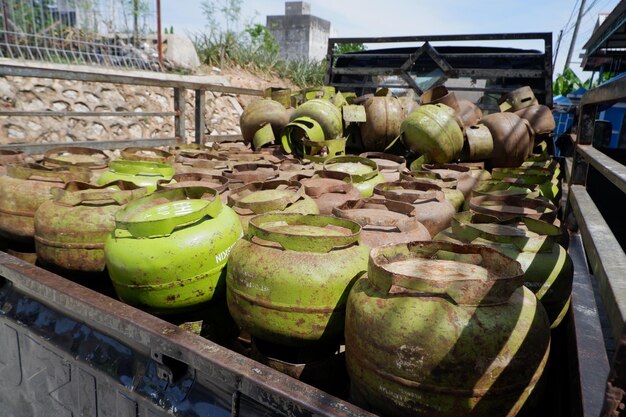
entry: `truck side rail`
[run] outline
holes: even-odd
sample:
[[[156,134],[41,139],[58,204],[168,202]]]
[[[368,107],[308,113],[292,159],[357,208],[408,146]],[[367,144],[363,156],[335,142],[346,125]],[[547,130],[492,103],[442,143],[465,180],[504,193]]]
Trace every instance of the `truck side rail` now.
[[[339,416],[344,417],[373,416],[367,412],[263,365],[158,318],[47,271],[0,252],[0,378],[0,401],[3,405],[3,414],[19,417],[38,415],[71,416],[141,416],[162,417],[174,415],[193,417],[208,416]]]
[[[196,76],[156,73],[141,71],[126,71],[79,65],[65,65],[35,62],[27,62],[8,59],[0,59],[0,76],[36,77],[65,80],[172,88],[174,92],[174,111],[151,112],[115,111],[111,112],[97,111],[86,112],[60,111],[33,111],[11,110],[0,111],[0,116],[21,117],[31,116],[44,117],[135,117],[153,117],[157,116],[174,118],[174,137],[132,138],[125,140],[63,142],[62,146],[86,146],[102,149],[112,149],[130,146],[167,146],[186,142],[186,127],[185,112],[187,91],[192,89],[195,93],[194,118],[196,143],[203,143],[208,140],[216,142],[241,140],[241,135],[206,135],[204,118],[205,96],[206,91],[237,95],[263,96],[262,90],[233,87],[219,84],[218,78],[210,76]],[[30,154],[40,154],[53,147],[60,146],[59,142],[46,144],[19,144],[1,145],[0,149],[21,150]]]
[[[583,396],[585,416],[614,415],[609,410],[620,410],[619,405],[623,400],[623,391],[626,387],[626,336],[625,332],[626,316],[626,255],[619,240],[624,238],[625,230],[622,223],[606,218],[602,209],[606,204],[613,205],[623,203],[626,192],[626,166],[612,158],[593,146],[595,120],[601,107],[626,100],[626,79],[618,79],[588,92],[584,95],[579,108],[579,120],[576,144],[568,187],[568,197],[565,213],[569,228],[579,233],[572,233],[574,242],[581,240],[585,248],[573,247],[579,253],[570,252],[578,268],[585,267],[587,258],[589,270],[597,284],[598,293],[609,324],[611,336],[617,341],[616,352],[609,369],[608,361],[603,356],[604,343],[597,340],[599,325],[586,336],[583,329],[576,327],[579,356],[579,369],[582,389],[587,391],[587,397]],[[603,190],[587,188],[590,175],[600,178]],[[575,298],[573,302],[575,317],[577,312]],[[608,390],[604,393],[608,375]],[[573,297],[576,297],[576,279]],[[602,202],[596,197],[600,193]]]
[[[365,87],[376,88],[382,85],[372,77],[394,75],[399,77],[404,83],[384,85],[389,88],[412,89],[420,96],[423,91],[413,77],[416,64],[424,59],[434,61],[433,69],[437,68],[442,71],[442,83],[447,78],[467,78],[475,81],[468,86],[448,85],[448,89],[454,91],[470,91],[499,94],[505,93],[523,85],[530,85],[541,102],[552,107],[552,33],[508,33],[504,34],[470,34],[390,37],[330,38],[328,44],[325,84],[335,86],[340,89],[361,88]],[[535,40],[543,43],[543,52],[522,52],[518,50],[503,50],[496,52],[480,52],[477,48],[463,52],[443,52],[432,45],[433,42],[445,42],[456,43],[460,41],[483,45],[487,42],[512,41],[517,40]],[[348,43],[369,44],[390,44],[413,43],[419,46],[404,48],[400,50],[380,50],[341,54],[336,53],[335,46]],[[503,86],[494,85],[480,86],[475,83],[476,79],[506,80],[511,81]],[[367,65],[361,65],[356,63],[360,58],[369,60]],[[529,68],[531,61],[535,68]]]

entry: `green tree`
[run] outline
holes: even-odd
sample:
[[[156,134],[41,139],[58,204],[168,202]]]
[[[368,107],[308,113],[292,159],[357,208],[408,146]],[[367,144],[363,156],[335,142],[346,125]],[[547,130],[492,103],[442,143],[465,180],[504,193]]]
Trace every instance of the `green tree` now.
[[[334,45],[334,51],[333,49],[334,54],[343,54],[353,52],[359,52],[367,50],[367,47],[362,43],[338,43]]]
[[[553,84],[553,95],[562,95],[564,96],[573,91],[581,87],[583,84],[579,77],[569,68],[566,68],[562,74],[558,74]]]
[[[278,54],[280,49],[279,45],[269,29],[265,26],[257,23],[255,24],[247,25],[244,31],[249,36],[251,47],[257,51],[262,51],[271,54]]]

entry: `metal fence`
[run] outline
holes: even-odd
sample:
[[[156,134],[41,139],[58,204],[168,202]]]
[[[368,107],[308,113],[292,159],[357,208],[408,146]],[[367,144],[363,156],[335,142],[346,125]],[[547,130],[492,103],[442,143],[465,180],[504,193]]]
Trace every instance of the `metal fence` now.
[[[0,0],[0,57],[73,64],[92,64],[153,70],[159,70],[157,39],[157,20],[154,2],[146,0]]]

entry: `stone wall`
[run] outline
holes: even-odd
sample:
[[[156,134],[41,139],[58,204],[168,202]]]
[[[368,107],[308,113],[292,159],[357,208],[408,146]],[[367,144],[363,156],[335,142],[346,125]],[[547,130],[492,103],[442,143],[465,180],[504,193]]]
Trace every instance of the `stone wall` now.
[[[148,112],[173,111],[173,89],[152,87],[19,77],[0,77],[0,110],[57,111],[99,111],[108,112],[115,111]],[[174,116],[161,117],[157,116],[122,117],[118,116],[90,117],[52,117],[32,116],[26,117],[0,116],[0,144],[46,143],[168,137],[174,137]],[[207,130],[206,134],[239,134],[239,116],[242,109],[232,95],[207,92],[204,117]],[[187,140],[192,141],[194,137],[194,91],[187,91],[186,122]]]

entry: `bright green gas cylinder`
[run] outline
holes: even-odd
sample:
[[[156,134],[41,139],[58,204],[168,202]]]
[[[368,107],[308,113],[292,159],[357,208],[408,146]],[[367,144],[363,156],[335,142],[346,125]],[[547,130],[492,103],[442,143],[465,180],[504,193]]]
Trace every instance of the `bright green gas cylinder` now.
[[[127,303],[157,313],[172,313],[196,308],[209,301],[223,289],[227,261],[230,250],[243,234],[241,223],[233,210],[223,204],[215,190],[205,187],[184,187],[160,191],[130,203],[116,215],[116,228],[106,241],[105,248],[106,265],[118,296]]]

